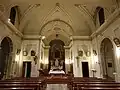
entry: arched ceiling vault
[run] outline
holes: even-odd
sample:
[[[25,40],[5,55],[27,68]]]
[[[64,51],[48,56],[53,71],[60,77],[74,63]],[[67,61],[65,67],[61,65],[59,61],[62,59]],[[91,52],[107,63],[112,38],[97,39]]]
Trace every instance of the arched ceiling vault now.
[[[92,13],[88,10],[90,9],[87,9],[87,6],[82,4],[75,4],[75,7],[78,8],[79,12],[80,13],[81,13],[86,20],[88,24],[89,29],[93,32],[95,31],[95,25],[94,16],[93,18],[94,14],[95,13]],[[93,10],[93,12],[95,11],[95,7]],[[86,23],[86,25],[87,25],[87,24]]]
[[[74,31],[71,25],[68,23],[62,20],[58,19],[54,19],[54,20],[49,21],[42,26],[40,32],[39,33],[40,35],[44,35],[47,31],[46,28],[44,31],[44,29],[48,24],[53,23],[55,25],[51,25],[49,26],[53,28],[52,29],[58,28],[61,29],[65,27],[61,26],[60,25],[60,24],[64,24],[66,28],[67,27],[68,27],[68,31],[65,32],[70,36],[72,36],[74,33]],[[48,30],[50,29],[51,30],[49,27]],[[59,24],[58,25],[58,23],[59,23]],[[56,30],[56,32],[57,32],[57,31]]]
[[[20,10],[21,18],[20,16],[20,21],[19,30],[25,35],[44,35],[47,37],[46,40],[50,40],[54,39],[56,33],[60,35],[59,36],[60,38],[65,40],[64,42],[68,43],[67,40],[69,41],[69,38],[71,35],[76,36],[89,36],[96,30],[94,18],[96,7],[99,6],[106,8],[110,7],[114,7],[114,6],[116,3],[111,0],[50,0],[52,1],[44,0],[9,0],[10,3],[7,3],[7,0],[5,0],[1,2],[7,7],[9,6],[13,6],[9,4],[11,4],[18,5]],[[44,41],[46,42],[48,41]]]
[[[73,8],[74,10],[72,11],[76,12],[74,14],[70,11],[66,9],[63,7],[61,6],[64,6],[59,3],[56,3],[54,7],[50,10],[49,8],[49,12],[43,12],[47,14],[41,17],[43,18],[39,17],[39,15],[35,15],[35,11],[39,11],[37,10],[41,8],[43,7],[39,5],[32,5],[28,6],[27,10],[24,11],[23,15],[24,15],[21,19],[21,23],[19,28],[24,34],[28,34],[32,33],[33,35],[32,29],[33,27],[30,26],[34,25],[35,19],[38,19],[36,20],[37,22],[37,27],[39,28],[34,28],[34,31],[34,32],[39,33],[37,32],[42,30],[42,29],[45,25],[47,23],[51,21],[60,20],[63,22],[64,22],[71,27],[74,33],[71,34],[74,35],[80,35],[84,36],[82,35],[88,36],[92,33],[90,32],[94,32],[91,30],[95,30],[93,29],[94,27],[94,25],[89,25],[93,22],[88,19],[92,18],[88,15],[83,13],[87,13],[86,12],[85,10],[85,12],[81,13],[80,14],[79,12],[73,4],[74,8]],[[34,15],[35,17],[34,20],[33,19],[31,22],[31,18],[29,18],[33,16]],[[77,17],[75,16],[77,12],[77,15],[78,13]],[[88,17],[86,18],[85,16],[87,15]],[[84,11],[84,9],[82,9],[81,12],[82,12],[82,10]],[[32,16],[29,15],[31,14]],[[39,6],[39,8],[37,7]]]

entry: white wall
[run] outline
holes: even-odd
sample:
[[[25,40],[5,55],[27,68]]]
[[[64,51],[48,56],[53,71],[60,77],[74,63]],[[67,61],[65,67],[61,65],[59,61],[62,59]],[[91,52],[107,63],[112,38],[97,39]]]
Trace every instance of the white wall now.
[[[86,57],[85,53],[84,53],[82,58],[81,56],[77,62],[77,59],[76,58],[78,55],[77,51],[79,50],[83,50],[84,52],[83,47],[82,45],[86,45],[88,49],[88,51],[92,52],[91,51],[91,41],[85,40],[74,40],[73,43],[73,45],[71,49],[73,53],[73,60],[74,58],[73,67],[74,76],[77,77],[82,77],[83,76],[82,71],[82,64],[80,63],[84,62],[88,62],[89,68],[89,76],[92,77],[92,71],[91,73],[92,65],[92,57],[90,56],[91,57]]]
[[[96,74],[99,75],[100,74],[101,78],[102,76],[102,69],[101,71],[102,67],[101,62],[100,51],[100,47],[101,43],[104,38],[109,38],[111,41],[113,45],[114,49],[113,52],[114,50],[114,57],[115,65],[115,69],[117,74],[115,78],[117,82],[118,81],[120,80],[120,69],[119,71],[120,65],[120,57],[118,56],[117,56],[116,52],[117,48],[114,42],[113,41],[114,38],[116,37],[120,39],[120,18],[116,18],[118,19],[115,19],[115,21],[111,23],[108,27],[106,27],[104,32],[100,33],[99,34],[98,36],[93,38],[92,42],[93,48],[95,48],[97,50],[98,56],[98,62],[99,62],[101,67],[96,67],[96,68],[98,72],[99,70],[99,74]],[[120,51],[118,51],[119,52],[120,54]]]
[[[11,31],[13,30],[9,30],[11,29],[6,26],[8,25],[2,24],[4,23],[0,21],[0,44],[5,37],[9,37],[12,41],[13,44],[13,48],[12,57],[13,55],[12,60],[11,71],[9,75],[7,76],[11,77],[9,76],[14,74],[19,75],[19,71],[20,65],[19,67],[19,62],[18,60],[16,64],[18,65],[15,70],[13,70],[15,65],[15,61],[14,63],[15,59],[15,57],[17,49],[21,49],[21,37],[17,36],[14,32]]]

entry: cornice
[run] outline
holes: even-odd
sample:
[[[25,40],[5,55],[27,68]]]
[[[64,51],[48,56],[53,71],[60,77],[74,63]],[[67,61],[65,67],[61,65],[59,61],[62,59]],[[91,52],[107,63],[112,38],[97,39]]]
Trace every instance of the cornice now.
[[[74,42],[74,40],[91,40],[91,37],[89,36],[72,36]]]
[[[41,35],[24,35],[23,38],[23,40],[37,40],[41,39]]]
[[[65,49],[70,49],[72,47],[68,46],[64,46]],[[44,46],[44,49],[49,49],[51,47],[49,46]]]

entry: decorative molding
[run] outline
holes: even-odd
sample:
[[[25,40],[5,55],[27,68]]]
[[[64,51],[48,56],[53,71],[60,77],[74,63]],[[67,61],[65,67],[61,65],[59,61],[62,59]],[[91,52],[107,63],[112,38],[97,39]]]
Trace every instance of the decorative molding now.
[[[89,11],[85,6],[86,5],[80,4],[76,4],[74,5],[78,8],[83,12],[90,17],[92,21],[94,21],[93,17],[91,13]]]
[[[44,49],[49,49],[51,47],[49,46],[44,46]]]
[[[24,35],[23,38],[23,40],[37,40],[41,39],[41,35]]]
[[[64,23],[70,27],[72,31],[70,32],[74,33],[74,31],[71,25],[68,23],[62,20],[58,19],[54,19],[54,20],[49,21],[42,26],[40,31],[39,34],[40,36],[41,34],[41,33],[44,27],[49,24],[49,23],[58,21]],[[70,36],[71,36],[71,35],[70,34]]]
[[[41,28],[46,24],[44,23],[49,22],[47,18],[50,16],[51,16],[55,13],[61,11],[67,16],[70,23],[73,24],[73,20],[72,22],[71,17],[69,13],[62,7],[60,3],[56,3],[54,8],[51,9],[49,13],[48,11],[48,14],[41,20],[40,27]],[[55,21],[57,19],[56,17]],[[59,19],[60,21],[60,18]],[[54,21],[54,20],[53,19],[53,21]]]
[[[106,30],[107,27],[108,29],[109,25],[110,25],[119,17],[120,13],[120,8],[116,10],[115,11],[109,18],[108,16],[107,20],[93,33],[92,32],[91,38],[93,38],[99,35]]]
[[[74,42],[74,40],[91,40],[91,37],[89,36],[72,36]]]
[[[91,28],[88,28],[94,32],[95,28],[94,19],[92,15],[89,11],[85,6],[84,4],[75,4],[74,6],[78,8],[80,13],[81,13],[85,16],[83,17],[86,17],[92,21],[92,22],[88,24],[92,24],[92,27],[88,26]],[[86,21],[88,21],[87,18]]]
[[[72,47],[68,46],[64,46],[65,49],[70,49]]]
[[[31,4],[33,5],[29,5],[28,7],[24,12],[21,18],[20,19],[20,23],[23,19],[33,8],[40,7],[40,4]]]
[[[5,9],[4,5],[1,5],[0,3],[0,11],[3,12],[5,11]]]

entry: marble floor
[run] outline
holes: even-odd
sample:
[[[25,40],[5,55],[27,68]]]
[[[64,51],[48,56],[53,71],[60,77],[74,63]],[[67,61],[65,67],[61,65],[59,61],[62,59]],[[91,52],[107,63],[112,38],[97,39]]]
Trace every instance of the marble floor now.
[[[47,86],[46,90],[70,90],[67,88],[67,84],[47,84]]]

